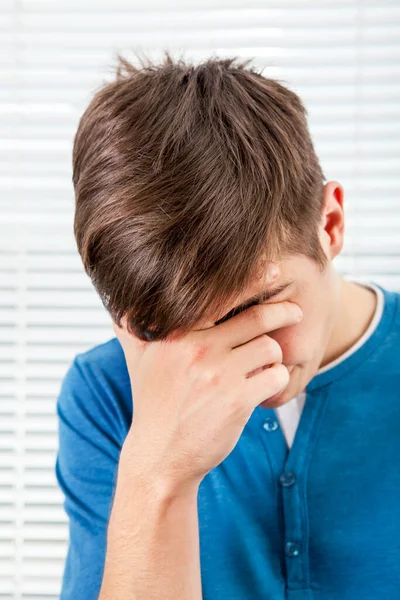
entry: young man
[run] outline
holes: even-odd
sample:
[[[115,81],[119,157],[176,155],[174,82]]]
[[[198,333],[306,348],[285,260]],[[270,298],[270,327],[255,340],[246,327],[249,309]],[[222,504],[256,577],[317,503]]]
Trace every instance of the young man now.
[[[335,271],[332,261],[342,250],[344,231],[343,187],[336,181],[325,182],[307,129],[306,112],[298,96],[284,86],[230,60],[210,60],[191,68],[167,55],[163,64],[134,67],[122,59],[116,80],[99,90],[82,116],[74,142],[75,234],[83,264],[111,317],[117,337],[76,356],[63,381],[58,401],[59,447],[55,471],[63,494],[71,528],[60,600],[220,600],[355,600],[396,599],[400,589],[400,470],[400,395],[397,384],[400,335],[399,294],[375,283],[346,279]]]

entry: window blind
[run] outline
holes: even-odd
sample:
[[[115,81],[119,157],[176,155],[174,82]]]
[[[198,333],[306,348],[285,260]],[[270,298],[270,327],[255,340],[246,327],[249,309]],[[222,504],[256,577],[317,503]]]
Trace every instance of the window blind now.
[[[4,600],[54,600],[58,598],[68,542],[68,525],[53,471],[58,444],[55,404],[63,376],[75,354],[114,337],[111,322],[83,270],[73,236],[72,140],[80,117],[98,84],[112,78],[116,51],[131,59],[131,50],[141,48],[152,58],[161,57],[164,49],[197,62],[212,56],[250,58],[268,76],[279,78],[302,97],[308,110],[310,128],[327,180],[336,179],[345,187],[345,246],[334,262],[342,274],[374,281],[395,290],[400,290],[400,210],[398,198],[400,134],[400,5],[394,1],[346,1],[192,0],[148,1],[144,4],[131,0],[2,0],[0,7],[0,503],[0,598]]]

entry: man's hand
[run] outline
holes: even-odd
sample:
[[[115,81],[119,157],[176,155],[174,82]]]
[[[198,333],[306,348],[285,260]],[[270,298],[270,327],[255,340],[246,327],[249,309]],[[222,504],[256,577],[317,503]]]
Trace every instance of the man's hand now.
[[[256,305],[209,329],[192,331],[184,337],[167,341],[144,342],[128,332],[125,323],[121,329],[114,323],[114,329],[123,349],[131,381],[134,407],[133,421],[124,445],[132,450],[145,470],[150,469],[176,488],[198,483],[233,450],[254,408],[285,387],[289,381],[289,372],[282,362],[282,351],[278,343],[265,333],[289,325],[296,325],[302,318],[301,307],[291,302],[284,302]]]

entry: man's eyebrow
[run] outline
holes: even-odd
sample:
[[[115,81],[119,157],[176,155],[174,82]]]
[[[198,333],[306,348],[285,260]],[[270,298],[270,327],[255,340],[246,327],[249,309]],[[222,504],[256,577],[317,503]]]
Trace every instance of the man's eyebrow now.
[[[254,304],[261,303],[267,301],[276,296],[292,284],[295,280],[288,280],[279,286],[275,288],[268,288],[251,297],[241,304],[235,307],[224,316],[213,324],[217,325],[227,320],[232,317],[236,314],[245,310]]]

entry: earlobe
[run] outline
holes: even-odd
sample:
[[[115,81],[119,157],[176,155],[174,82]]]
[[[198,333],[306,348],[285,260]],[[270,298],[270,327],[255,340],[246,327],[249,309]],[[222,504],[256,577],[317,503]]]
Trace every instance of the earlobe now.
[[[339,255],[342,249],[344,240],[343,231],[343,224],[337,224],[333,225],[329,228],[323,230],[322,235],[321,244],[323,249],[325,253],[328,257],[330,261],[333,261],[336,256]]]

